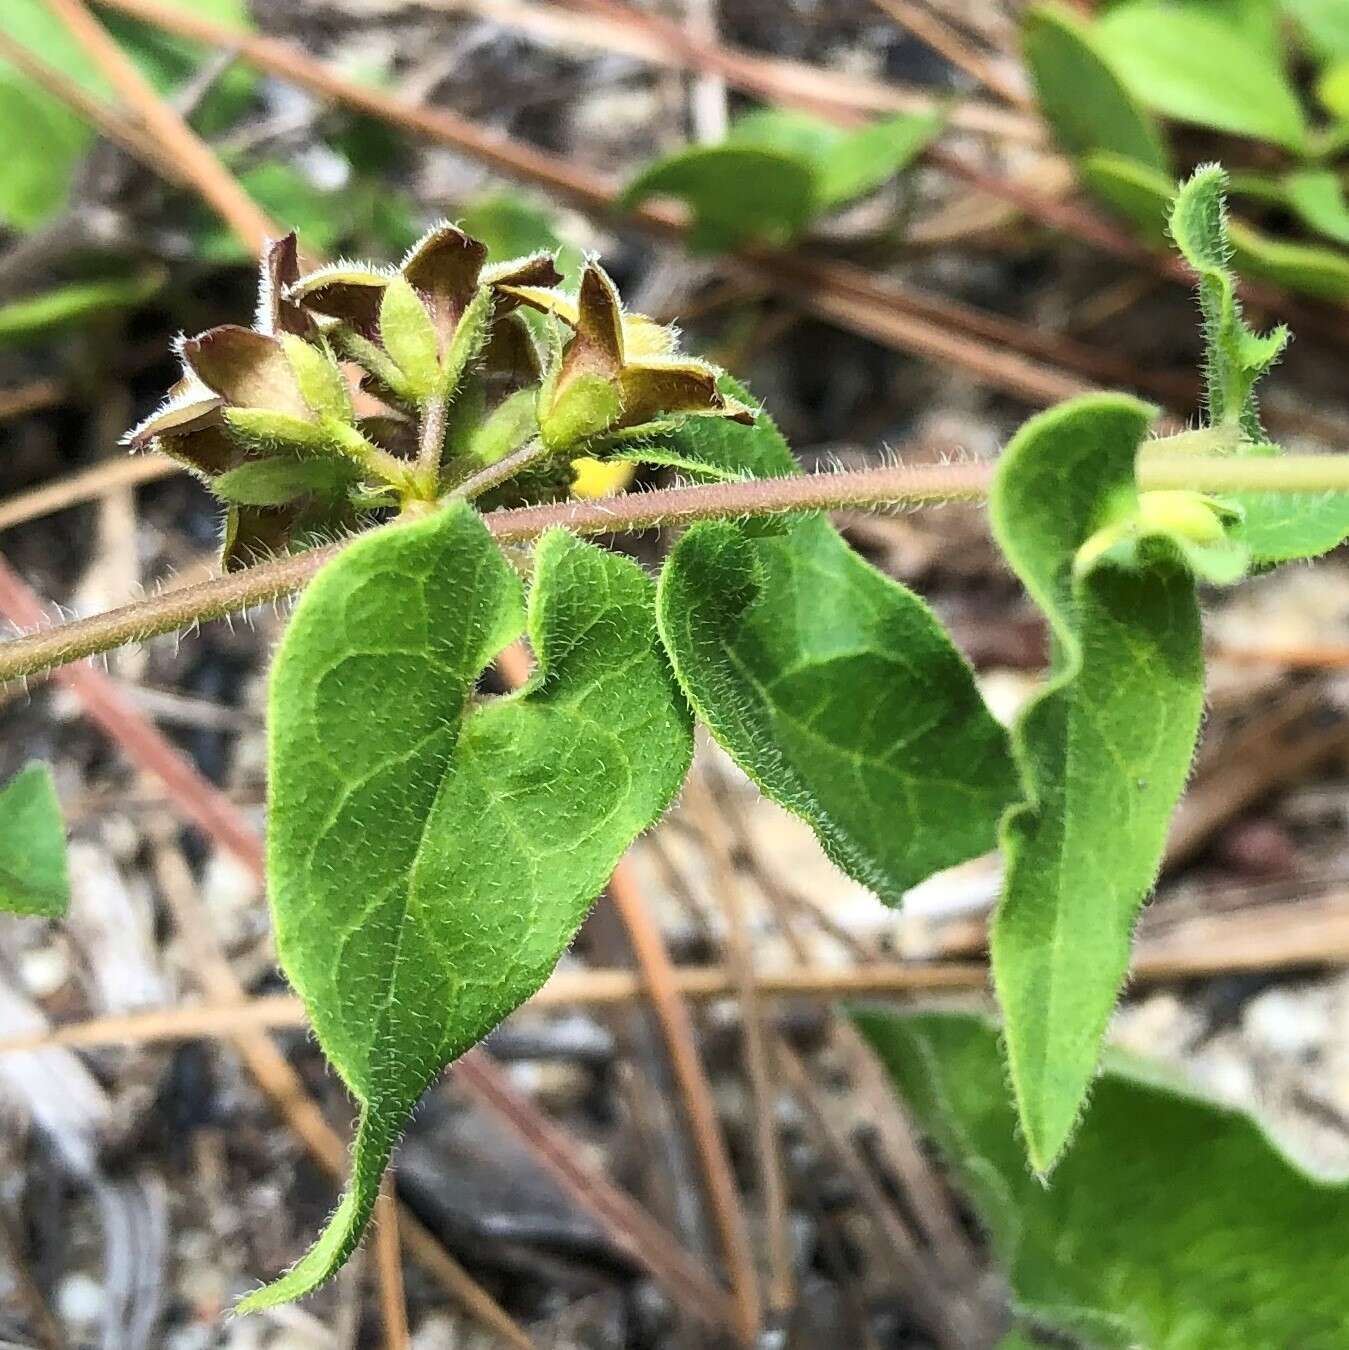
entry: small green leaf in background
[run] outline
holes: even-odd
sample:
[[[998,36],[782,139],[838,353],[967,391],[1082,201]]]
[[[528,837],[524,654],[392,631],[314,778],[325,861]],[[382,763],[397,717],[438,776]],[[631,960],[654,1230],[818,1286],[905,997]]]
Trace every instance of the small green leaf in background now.
[[[729,251],[749,242],[785,243],[802,233],[816,209],[815,176],[807,161],[775,149],[729,144],[693,147],[659,161],[640,172],[624,192],[622,202],[631,209],[654,196],[671,196],[685,201],[693,217],[687,241],[694,250],[711,253]]]
[[[727,143],[780,151],[805,161],[815,174],[815,197],[817,210],[834,209],[870,192],[903,169],[941,132],[945,119],[938,113],[896,115],[849,131],[808,113],[767,107],[740,117],[729,131]]]
[[[1344,186],[1335,172],[1327,169],[1305,169],[1289,175],[1283,181],[1287,201],[1305,224],[1339,244],[1349,246],[1349,205],[1346,201]]]
[[[969,669],[923,601],[864,562],[821,514],[747,525],[714,521],[693,526],[676,545],[661,575],[658,605],[660,631],[684,689],[717,739],[768,797],[807,820],[835,863],[892,905],[924,877],[993,847],[998,817],[1017,790],[1005,733],[986,709]],[[692,422],[672,438],[667,461],[694,472],[700,464],[715,466],[710,474],[769,476],[795,472],[794,460],[771,421],[761,413],[754,427]],[[745,402],[744,390],[727,380],[722,391]]]
[[[1349,7],[1341,0],[1282,0],[1282,9],[1293,18],[1312,46],[1326,59],[1349,58]]]
[[[69,887],[65,828],[51,772],[47,764],[35,761],[27,765],[0,790],[0,910],[22,915],[61,917],[69,906]]]
[[[1026,1147],[1036,1173],[1048,1173],[1066,1144],[1085,1101],[1103,1035],[1127,970],[1132,928],[1158,871],[1169,820],[1187,778],[1203,705],[1202,639],[1194,585],[1172,544],[1143,542],[1137,567],[1079,565],[1079,551],[1107,520],[1137,504],[1133,466],[1154,410],[1126,396],[1088,394],[1033,418],[1018,433],[999,459],[989,506],[995,540],[1050,624],[1055,656],[1050,682],[1023,712],[1012,735],[1026,784],[1026,799],[1002,821],[1005,885],[989,939],[994,981],[1003,1012],[1008,1063]]]
[[[156,294],[163,284],[164,278],[162,272],[150,271],[139,276],[67,283],[33,296],[16,299],[0,305],[0,346],[26,345],[50,335],[56,335],[76,325],[87,322],[98,314],[135,307]]]
[[[1169,171],[1169,156],[1159,127],[1121,80],[1092,28],[1062,4],[1050,3],[1032,6],[1023,25],[1023,48],[1040,106],[1060,143],[1071,155],[1082,156],[1101,151],[1116,154],[1161,172]]]
[[[1238,135],[1270,141],[1300,153],[1306,145],[1307,129],[1302,107],[1284,69],[1282,52],[1204,6],[1179,7],[1154,0],[1131,0],[1108,9],[1094,25],[1098,43],[1135,97],[1165,116]]]
[[[537,546],[527,625],[540,670],[522,691],[477,707],[469,704],[479,673],[523,627],[520,583],[476,514],[459,504],[423,520],[363,536],[324,569],[304,593],[273,667],[270,695],[269,879],[282,964],[307,1005],[320,1044],[362,1106],[350,1185],[323,1236],[293,1270],[239,1305],[246,1311],[298,1297],[334,1273],[360,1240],[396,1137],[427,1083],[544,983],[623,851],[666,808],[684,778],[692,751],[691,719],[659,647],[654,624],[654,585],[634,563],[556,531]]]
[[[751,242],[785,244],[801,234],[815,216],[843,205],[871,191],[907,166],[941,132],[945,118],[938,114],[904,114],[848,131],[820,118],[798,111],[764,108],[738,118],[722,144],[689,148],[650,165],[635,178],[624,194],[625,205],[635,206],[652,196],[674,196],[685,201],[693,215],[690,239],[693,248],[708,252],[726,251]]]
[[[1006,1097],[996,1030],[977,1016],[947,1013],[903,1015],[863,1009],[855,1018],[926,1131],[938,1142],[990,1233],[1011,1287],[1014,1314],[1102,1348],[1165,1350],[1335,1350],[1349,1343],[1349,1284],[1343,1276],[1343,1230],[1349,1187],[1309,1177],[1278,1151],[1250,1116],[1200,1098],[1116,1057],[1108,1059],[1074,1146],[1047,1187],[1026,1173],[1016,1135],[1017,1124]]]
[[[1179,251],[1198,277],[1198,294],[1205,339],[1206,410],[1210,426],[1238,426],[1247,441],[1258,444],[1267,440],[1259,419],[1253,388],[1281,356],[1290,334],[1282,325],[1263,335],[1255,333],[1244,321],[1228,262],[1230,251],[1225,195],[1226,175],[1218,165],[1210,165],[1199,168],[1178,192],[1170,212],[1170,233]]]

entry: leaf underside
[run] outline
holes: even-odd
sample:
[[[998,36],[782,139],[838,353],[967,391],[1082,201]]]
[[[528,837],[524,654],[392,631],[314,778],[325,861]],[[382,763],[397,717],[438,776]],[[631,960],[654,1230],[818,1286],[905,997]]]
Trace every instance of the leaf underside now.
[[[65,828],[51,772],[47,764],[35,761],[25,766],[0,791],[0,911],[32,916],[61,917],[69,906],[69,886]]]
[[[862,1011],[856,1019],[920,1121],[942,1148],[990,1231],[1012,1287],[1014,1311],[1031,1323],[1108,1347],[1146,1346],[1151,1350],[1236,1350],[1280,1346],[1327,1350],[1349,1343],[1349,1290],[1343,1278],[1342,1234],[1348,1187],[1309,1178],[1274,1148],[1251,1117],[1192,1095],[1117,1057],[1108,1060],[1078,1138],[1047,1187],[1026,1174],[993,1027],[974,1016],[945,1013],[909,1015]]]
[[[1016,796],[1016,774],[1004,732],[985,708],[968,667],[922,601],[859,558],[823,516],[806,515],[783,522],[706,522],[690,529],[668,558],[659,586],[658,613],[661,634],[684,690],[719,742],[770,798],[808,821],[835,864],[891,904],[927,875],[992,848],[1000,812]],[[665,455],[690,471],[778,474],[794,471],[794,462],[772,423],[761,414],[754,428],[700,425],[678,433]],[[744,392],[728,382],[725,391],[741,398]]]
[[[1203,705],[1202,640],[1193,582],[1171,546],[1156,540],[1136,570],[1105,564],[1074,578],[1075,552],[1123,496],[1133,493],[1134,455],[1150,424],[1152,409],[1128,397],[1093,394],[1031,419],[1000,459],[991,499],[993,532],[1006,556],[1049,622],[1055,649],[1054,673],[1046,687],[1022,714],[1013,736],[1026,784],[1026,801],[1008,813],[1001,830],[1007,875],[990,942],[994,980],[1004,1019],[1007,1056],[1027,1151],[1036,1172],[1046,1173],[1067,1143],[1085,1098],[1105,1028],[1127,971],[1131,930],[1156,876],[1171,814],[1188,774]]]
[[[460,506],[359,539],[323,571],[304,594],[274,665],[270,694],[269,871],[281,962],[305,1002],[321,1045],[362,1106],[349,1189],[319,1242],[285,1277],[241,1303],[244,1311],[299,1297],[335,1272],[360,1239],[396,1136],[419,1096],[435,1075],[542,985],[625,848],[660,815],[677,790],[692,754],[691,719],[659,649],[653,618],[654,586],[635,564],[557,531],[539,542],[526,626],[540,666],[530,684],[510,697],[469,705],[479,673],[525,626],[520,584],[476,514]]]

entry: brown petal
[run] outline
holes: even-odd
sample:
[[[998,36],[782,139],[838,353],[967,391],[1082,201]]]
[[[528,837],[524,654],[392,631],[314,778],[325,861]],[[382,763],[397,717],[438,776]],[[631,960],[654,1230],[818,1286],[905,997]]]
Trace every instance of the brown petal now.
[[[220,423],[223,400],[191,379],[182,379],[171,388],[167,399],[157,410],[125,434],[122,442],[134,450],[144,449],[160,438],[185,435]]]
[[[339,263],[305,275],[288,288],[287,297],[311,312],[341,320],[372,340],[377,340],[379,308],[390,273],[381,269]]]
[[[712,368],[700,362],[668,362],[652,361],[634,363],[624,368],[621,379],[624,408],[623,426],[635,426],[655,420],[666,414],[722,412],[727,406],[717,387],[716,374]]]
[[[261,561],[284,554],[301,510],[299,506],[293,505],[279,508],[229,507],[226,513],[221,562],[225,572],[239,571]]]
[[[484,270],[481,280],[482,284],[492,286],[498,297],[496,308],[498,314],[507,312],[523,302],[523,298],[501,288],[508,287],[514,288],[545,289],[558,286],[564,280],[551,253],[540,252],[528,256],[496,264]]]
[[[269,241],[264,246],[259,284],[258,312],[256,324],[260,331],[275,335],[283,332],[309,338],[315,330],[315,324],[309,313],[289,298],[289,291],[300,277],[297,234],[293,231],[281,239]]]
[[[588,264],[583,274],[577,299],[576,334],[564,362],[565,371],[567,358],[575,362],[575,368],[601,374],[616,374],[624,360],[621,301],[613,282],[599,265],[593,262]],[[578,347],[583,350],[573,357],[570,350]]]
[[[541,371],[539,353],[533,336],[521,315],[507,315],[498,318],[493,326],[482,355],[481,372],[493,392],[509,393],[538,381]]]
[[[429,231],[407,254],[400,269],[406,279],[422,296],[443,345],[448,342],[459,319],[478,287],[480,274],[487,256],[487,247],[452,225],[442,224]]]
[[[309,418],[310,412],[302,397],[294,373],[277,338],[235,325],[223,325],[183,341],[181,351],[184,362],[195,376],[211,390],[233,406],[269,410]]]
[[[193,474],[209,483],[211,479],[238,466],[252,457],[250,452],[229,436],[223,426],[216,425],[185,435],[162,437],[157,444],[158,449],[190,470]]]

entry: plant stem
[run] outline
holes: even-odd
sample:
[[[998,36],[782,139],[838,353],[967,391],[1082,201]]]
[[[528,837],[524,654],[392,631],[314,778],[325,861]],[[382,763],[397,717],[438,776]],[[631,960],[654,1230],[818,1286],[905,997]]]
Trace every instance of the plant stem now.
[[[500,459],[470,475],[445,494],[442,500],[445,504],[458,500],[473,500],[516,476],[527,467],[552,453],[545,447],[540,439],[535,438]]]
[[[488,513],[482,518],[498,542],[532,541],[549,528],[562,527],[579,534],[606,534],[802,510],[876,507],[980,499],[987,495],[995,468],[991,463],[960,463],[923,466],[890,466],[854,471],[716,483],[631,493],[600,501],[572,501]],[[346,545],[343,541],[174,591],[89,618],[53,626],[0,645],[0,682],[29,676],[72,661],[269,602],[297,591]],[[1138,465],[1139,486],[1145,489],[1189,489],[1216,494],[1255,491],[1298,493],[1349,492],[1349,456],[1284,456],[1274,457],[1143,457]],[[485,491],[480,474],[460,485],[460,493]]]
[[[422,414],[421,431],[416,474],[419,486],[423,488],[427,496],[434,496],[438,484],[446,432],[448,400],[444,394],[435,394],[429,399]]]

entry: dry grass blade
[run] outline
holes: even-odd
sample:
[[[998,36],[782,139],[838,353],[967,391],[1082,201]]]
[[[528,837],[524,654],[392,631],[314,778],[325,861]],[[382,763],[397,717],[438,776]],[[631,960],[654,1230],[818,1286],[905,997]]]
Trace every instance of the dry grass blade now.
[[[159,173],[176,181],[182,181],[175,164],[145,132],[143,128],[120,109],[87,91],[84,87],[4,31],[0,31],[0,56],[30,78],[43,89],[69,106],[108,139]]]
[[[609,0],[570,0],[570,9],[584,14],[584,20],[513,0],[442,0],[445,8],[469,8],[487,18],[557,41],[585,41],[665,67],[718,76],[747,94],[856,120],[865,114],[925,113],[943,109],[944,101],[926,89],[905,87],[737,49],[693,33],[670,19]],[[946,110],[953,128],[1031,144],[1043,143],[1045,132],[1040,120],[974,100],[963,100]]]
[[[115,490],[160,480],[182,471],[182,466],[165,456],[147,453],[104,462],[31,490],[17,493],[0,503],[0,532],[62,510],[96,500]]]
[[[528,1145],[533,1155],[583,1208],[600,1220],[617,1244],[654,1277],[696,1319],[725,1326],[735,1325],[736,1309],[728,1295],[647,1211],[582,1163],[576,1142],[517,1093],[481,1050],[472,1050],[458,1061],[454,1070],[456,1083],[502,1120]]]
[[[191,184],[251,250],[259,251],[268,238],[277,237],[281,233],[183,119],[159,96],[131,60],[92,15],[81,0],[45,0],[142,123],[152,141],[175,166],[182,179]]]
[[[939,54],[954,67],[961,70],[1007,103],[1023,111],[1033,111],[1035,105],[1028,95],[939,15],[914,0],[874,0],[875,4],[901,26]]]
[[[695,771],[681,796],[681,809],[696,826],[711,865],[711,886],[727,920],[726,960],[735,981],[741,1016],[744,1053],[754,1103],[756,1168],[765,1211],[769,1274],[767,1302],[770,1312],[781,1313],[791,1308],[795,1301],[787,1195],[777,1125],[777,1098],[752,956],[752,938],[737,875],[705,777]]]
[[[380,1308],[385,1350],[406,1350],[410,1343],[399,1236],[399,1216],[393,1173],[389,1171],[384,1178],[374,1214],[374,1252],[378,1278]]]
[[[22,386],[0,390],[0,420],[8,420],[34,412],[58,406],[66,400],[71,391],[65,383],[55,380],[38,380]]]

